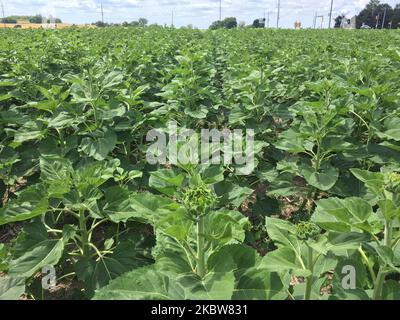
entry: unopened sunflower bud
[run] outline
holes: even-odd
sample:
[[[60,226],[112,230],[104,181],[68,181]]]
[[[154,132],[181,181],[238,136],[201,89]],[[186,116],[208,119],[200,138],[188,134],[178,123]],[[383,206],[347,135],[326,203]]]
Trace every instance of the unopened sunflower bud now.
[[[321,231],[321,230],[315,223],[309,222],[301,222],[296,225],[296,235],[300,240],[304,240],[315,239],[320,235]]]
[[[208,186],[204,184],[198,185],[200,186],[191,187],[185,190],[182,197],[182,202],[183,204],[191,215],[197,217],[206,214],[211,209],[212,209],[216,202],[216,196],[213,190]]]
[[[400,192],[400,174],[395,172],[392,172],[385,175],[385,188],[387,191],[395,193]]]

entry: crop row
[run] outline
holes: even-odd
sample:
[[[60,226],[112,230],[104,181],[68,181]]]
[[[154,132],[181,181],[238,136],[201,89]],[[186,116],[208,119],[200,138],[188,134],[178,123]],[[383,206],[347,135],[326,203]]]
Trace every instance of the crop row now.
[[[0,51],[0,236],[0,299],[43,298],[40,273],[44,267],[55,266],[57,285],[46,294],[47,298],[121,299],[400,299],[400,225],[400,52],[397,45],[400,36],[397,32],[251,30],[207,31],[148,28],[142,29],[111,28],[107,29],[35,30],[1,30]],[[255,170],[247,175],[237,175],[238,164],[202,165],[183,163],[150,164],[145,157],[150,145],[145,139],[151,128],[166,131],[171,120],[189,129],[252,129],[255,133]],[[78,288],[64,292],[63,287]]]

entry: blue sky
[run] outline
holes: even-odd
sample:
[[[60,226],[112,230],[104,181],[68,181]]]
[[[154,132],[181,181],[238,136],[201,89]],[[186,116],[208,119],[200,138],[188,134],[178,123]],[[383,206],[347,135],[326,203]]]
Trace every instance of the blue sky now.
[[[219,14],[219,0],[123,0],[4,0],[0,0],[4,3],[6,15],[27,15],[39,13],[45,14],[54,13],[66,23],[90,23],[101,19],[100,5],[103,1],[104,13],[106,22],[119,22],[136,20],[140,17],[145,17],[152,23],[171,24],[171,12],[174,11],[175,25],[179,27],[191,24],[200,28],[207,28],[213,20],[218,20]],[[281,27],[292,28],[296,20],[300,20],[304,27],[310,27],[313,22],[313,17],[316,11],[321,15],[325,15],[324,26],[328,26],[328,16],[331,0],[281,0]],[[271,27],[276,25],[277,0],[222,0],[223,17],[233,16],[237,17],[238,21],[243,21],[249,24],[255,19],[263,16],[264,11],[271,12],[270,17]],[[343,13],[352,15],[360,11],[370,0],[334,0],[334,16]],[[400,0],[382,1],[393,5]]]

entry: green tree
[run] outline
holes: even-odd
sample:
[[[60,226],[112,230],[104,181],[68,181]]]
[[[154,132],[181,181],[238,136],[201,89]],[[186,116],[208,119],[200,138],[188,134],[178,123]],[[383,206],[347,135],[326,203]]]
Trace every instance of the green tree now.
[[[357,17],[357,28],[359,28],[364,24],[365,24],[373,28],[383,28],[391,28],[398,28],[400,21],[400,4],[393,8],[388,4],[383,4],[378,0],[371,0],[363,10],[359,14]]]
[[[392,28],[400,28],[400,4],[397,4],[393,10],[393,16],[389,23],[391,22],[392,26]]]
[[[138,21],[140,26],[146,26],[148,24],[148,20],[144,18],[140,18]]]
[[[13,18],[6,17],[6,18],[1,19],[1,23],[10,24],[16,24],[17,22],[17,20]]]
[[[335,23],[334,28],[340,28],[342,24],[343,19],[345,19],[345,16],[343,15],[339,15],[339,16],[335,18]]]
[[[62,23],[62,20],[58,18],[54,18],[56,19],[47,19],[47,23],[52,23],[54,21],[56,23]]]
[[[98,21],[92,24],[95,25],[97,27],[106,27],[107,25],[107,24],[101,21]]]
[[[227,29],[230,29],[237,28],[237,19],[234,17],[229,17],[223,20],[224,27]]]
[[[38,14],[38,15],[33,16],[29,18],[29,22],[32,23],[37,24],[41,24],[43,20],[43,19],[42,15]]]
[[[212,30],[214,30],[224,28],[224,25],[222,21],[215,21],[210,25],[209,29]]]
[[[237,19],[234,17],[229,17],[221,21],[217,21],[213,22],[209,28],[209,29],[214,30],[223,28],[228,29],[230,29],[237,28],[238,24],[237,23]]]

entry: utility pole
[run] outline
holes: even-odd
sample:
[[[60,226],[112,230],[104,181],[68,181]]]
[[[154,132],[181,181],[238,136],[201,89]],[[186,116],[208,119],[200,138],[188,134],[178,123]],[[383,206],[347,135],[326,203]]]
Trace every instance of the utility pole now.
[[[376,24],[375,29],[378,29],[379,25],[380,17],[380,12],[376,18]]]
[[[313,28],[316,29],[317,17],[318,13],[316,11],[315,13],[313,25]]]
[[[222,0],[220,0],[219,7],[219,21],[222,21]]]
[[[174,12],[172,9],[171,22],[171,27],[174,28]]]
[[[102,23],[104,26],[104,13],[103,8],[103,4],[101,1],[101,9]]]
[[[267,28],[271,27],[270,26],[270,13],[272,12],[268,12],[267,17]]]
[[[387,12],[387,7],[385,7],[384,11],[383,22],[382,20],[382,25],[381,29],[384,29],[385,23]]]
[[[277,20],[277,29],[279,28],[280,16],[280,0],[278,0],[278,5]]]
[[[2,13],[3,18],[4,28],[6,28],[5,16],[4,5],[3,1],[1,1]]]
[[[331,0],[331,4],[329,18],[329,30],[331,27],[332,18],[333,4],[334,0]]]
[[[320,19],[321,19],[320,29],[324,28],[323,27],[324,19],[324,15],[317,15],[317,14],[316,12],[315,18],[314,25],[316,29],[317,20]]]

